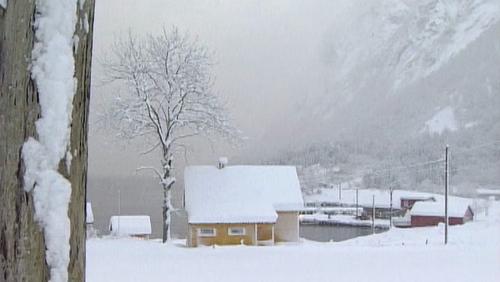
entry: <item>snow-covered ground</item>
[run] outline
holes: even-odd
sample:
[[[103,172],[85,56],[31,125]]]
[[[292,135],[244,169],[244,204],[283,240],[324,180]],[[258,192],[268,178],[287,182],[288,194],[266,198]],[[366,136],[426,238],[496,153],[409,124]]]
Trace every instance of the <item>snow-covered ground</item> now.
[[[462,226],[451,226],[449,232],[449,245],[443,246],[443,226],[408,229],[393,229],[387,232],[336,243],[320,243],[309,241],[304,241],[298,244],[261,247],[238,246],[191,248],[186,248],[181,240],[164,245],[157,241],[144,241],[129,239],[92,239],[87,242],[87,281],[93,282],[104,281],[218,281],[271,281],[275,282],[332,281],[367,281],[371,282],[406,281],[500,281],[500,202],[496,202],[489,208],[489,216],[477,215],[475,221]]]

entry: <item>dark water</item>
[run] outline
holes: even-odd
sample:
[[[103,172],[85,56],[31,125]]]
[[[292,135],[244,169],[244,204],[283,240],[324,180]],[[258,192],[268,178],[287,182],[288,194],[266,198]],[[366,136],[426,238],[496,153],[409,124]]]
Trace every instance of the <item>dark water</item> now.
[[[371,235],[372,231],[371,227],[363,227],[343,226],[323,225],[319,225],[305,224],[300,226],[300,237],[310,240],[322,242],[337,241],[342,241],[362,236]],[[382,229],[375,229],[375,233],[380,233],[386,231]]]

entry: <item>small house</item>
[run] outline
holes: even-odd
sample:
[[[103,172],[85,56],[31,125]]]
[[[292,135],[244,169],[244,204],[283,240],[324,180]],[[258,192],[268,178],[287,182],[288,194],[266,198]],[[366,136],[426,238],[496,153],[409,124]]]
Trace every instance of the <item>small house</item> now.
[[[91,202],[86,202],[86,222],[87,226],[90,225],[92,225],[94,222],[94,217]]]
[[[299,242],[299,213],[304,207],[299,181],[295,167],[289,166],[220,166],[192,166],[186,167],[184,175],[185,189],[185,206],[188,216],[187,246],[241,244],[252,245],[268,245],[277,242]]]
[[[435,201],[435,198],[431,196],[421,195],[406,195],[400,197],[400,205],[401,209],[408,210],[406,209],[411,209],[416,202],[423,201]]]
[[[415,203],[410,211],[411,219],[411,227],[433,226],[437,225],[441,222],[445,223],[445,207],[444,202],[427,202],[421,201]],[[466,222],[473,220],[474,213],[468,203],[452,201],[448,205],[448,223],[451,225],[463,224]]]
[[[96,234],[93,224],[94,224],[94,217],[91,202],[86,202],[86,229],[87,237],[94,237]]]
[[[142,239],[148,239],[151,234],[151,224],[150,217],[146,215],[126,215],[124,216],[112,216],[110,220],[109,229],[111,235],[117,237],[130,237]]]

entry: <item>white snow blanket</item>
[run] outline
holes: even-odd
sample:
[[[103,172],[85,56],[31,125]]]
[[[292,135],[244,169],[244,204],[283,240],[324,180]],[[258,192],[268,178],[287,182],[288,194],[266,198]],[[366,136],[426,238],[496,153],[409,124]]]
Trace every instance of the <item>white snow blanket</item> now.
[[[110,234],[113,236],[123,237],[123,236],[146,235],[151,235],[151,224],[150,217],[145,215],[125,216],[112,216],[110,220]]]
[[[189,223],[274,223],[277,218],[277,211],[300,211],[304,206],[298,178],[295,167],[289,166],[227,166],[221,169],[211,166],[190,166],[185,169],[184,177],[185,185],[185,202]]]
[[[439,216],[443,217],[445,214],[445,206],[444,202],[416,202],[411,209],[410,214],[416,216]],[[467,202],[457,201],[450,201],[448,204],[448,217],[464,217],[466,213],[469,206]]]
[[[200,281],[213,282],[239,281],[244,282],[266,281],[279,282],[302,282],[306,281],[323,282],[335,281],[340,282],[401,282],[442,281],[465,282],[473,281],[490,282],[497,282],[500,274],[500,202],[495,202],[490,211],[490,216],[479,215],[475,221],[462,225],[449,227],[449,245],[443,245],[444,226],[403,229],[394,228],[387,232],[358,238],[342,242],[320,243],[305,241],[301,243],[261,247],[245,246],[237,246],[185,248],[184,242],[179,241],[163,245],[160,241],[139,241],[127,239],[92,239],[87,242],[87,281],[94,282],[163,281],[196,282]]]

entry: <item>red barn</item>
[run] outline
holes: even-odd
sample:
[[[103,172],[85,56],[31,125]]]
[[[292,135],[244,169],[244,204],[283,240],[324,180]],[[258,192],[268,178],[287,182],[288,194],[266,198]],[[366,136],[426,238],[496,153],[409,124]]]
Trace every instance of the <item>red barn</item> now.
[[[437,225],[441,222],[445,222],[445,213],[444,202],[416,202],[413,206],[410,212],[411,216],[411,227],[433,226]],[[453,202],[448,204],[448,223],[451,225],[463,224],[466,222],[473,220],[474,214],[468,203],[463,203]]]

